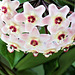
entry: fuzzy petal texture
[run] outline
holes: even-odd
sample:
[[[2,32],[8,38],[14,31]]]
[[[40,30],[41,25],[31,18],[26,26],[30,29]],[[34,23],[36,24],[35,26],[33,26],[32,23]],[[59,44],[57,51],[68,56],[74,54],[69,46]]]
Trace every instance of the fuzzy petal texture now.
[[[51,17],[49,15],[47,16],[42,19],[42,22],[44,25],[48,25],[52,22],[49,21],[51,21]]]
[[[48,8],[50,16],[53,15],[57,14],[58,13],[58,9],[55,4],[50,4]]]
[[[66,4],[65,6],[60,9],[59,11],[64,14],[62,15],[65,16],[69,13],[70,9]]]
[[[24,10],[24,13],[28,13],[32,11],[33,10],[34,10],[33,6],[28,2],[25,2],[23,6]]]
[[[30,36],[33,37],[39,37],[40,34],[37,28],[36,27],[30,32]]]
[[[45,7],[42,5],[39,6],[35,8],[35,13],[39,16],[40,16],[44,13],[42,12],[45,12]],[[39,15],[39,13],[40,13],[40,14]]]
[[[3,26],[1,29],[3,33],[6,33],[4,34],[8,33],[9,30],[8,29],[6,26]]]
[[[75,12],[73,12],[68,18],[70,22],[75,23]]]
[[[23,14],[24,13],[19,13],[15,15],[14,18],[15,20],[20,22],[24,22],[26,19]]]
[[[3,34],[2,33],[1,38],[5,43],[8,43],[9,41],[9,36],[7,36]]]

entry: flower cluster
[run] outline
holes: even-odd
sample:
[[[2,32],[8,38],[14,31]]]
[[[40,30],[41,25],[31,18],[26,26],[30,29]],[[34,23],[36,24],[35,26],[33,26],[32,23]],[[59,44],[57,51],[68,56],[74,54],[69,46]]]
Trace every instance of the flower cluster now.
[[[43,5],[41,5],[35,8],[28,2],[26,2],[23,4],[24,12],[20,13],[17,13],[16,9],[18,8],[20,4],[19,2],[15,0],[13,1],[8,0],[4,0],[0,2],[0,32],[1,39],[6,43],[7,43],[7,49],[10,53],[14,52],[14,50],[18,51],[22,50],[20,51],[27,52],[32,52],[35,57],[39,54],[37,53],[44,53],[42,54],[46,57],[48,57],[54,53],[57,53],[60,49],[65,51],[66,53],[69,49],[69,46],[74,45],[75,45],[75,20],[74,22],[75,18],[75,12],[68,16],[67,16],[70,10],[68,6],[66,5],[63,7],[59,9],[57,8],[55,4],[50,4],[48,7],[49,15],[48,15],[44,17],[42,17],[42,16],[46,9],[45,8]],[[47,26],[47,28],[50,33],[51,34],[40,34],[39,30],[38,30],[37,26],[40,27]]]

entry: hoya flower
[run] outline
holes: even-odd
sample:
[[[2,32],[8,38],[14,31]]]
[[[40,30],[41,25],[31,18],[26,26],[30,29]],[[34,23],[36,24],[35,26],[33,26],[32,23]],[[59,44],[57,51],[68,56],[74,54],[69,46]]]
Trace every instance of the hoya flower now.
[[[24,10],[24,12],[22,13],[20,13],[15,16],[15,20],[17,21],[24,22],[26,24],[26,28],[30,28],[30,30],[34,28],[36,26],[43,26],[42,22],[41,24],[42,19],[42,15],[45,11],[45,7],[42,5],[39,6],[35,8],[28,2],[25,2],[23,6]]]
[[[57,8],[55,4],[50,4],[48,8],[49,12],[49,15],[45,17],[44,18],[42,21],[43,23],[47,25],[52,26],[58,25],[59,26],[63,25],[64,21],[66,20],[66,16],[69,12],[69,10],[70,10],[68,6],[66,5],[63,7],[59,9]]]
[[[0,1],[0,14],[5,15],[9,18],[11,18],[11,16],[12,16],[16,13],[16,9],[17,9],[19,5],[19,1],[15,1],[7,0],[2,0],[4,1]]]
[[[4,15],[2,18],[5,23],[5,27],[4,25],[1,29],[3,33],[8,34],[13,34],[17,36],[20,34],[22,34],[25,30],[25,25],[19,22],[16,22],[13,18],[9,20],[10,19],[7,19]]]
[[[53,29],[52,27],[52,32],[53,30],[52,34],[54,41],[55,41],[59,44],[63,44],[66,40],[67,42],[67,39],[71,37],[68,37],[69,34],[69,28],[59,27],[61,28],[57,27],[59,28],[55,30],[55,28]],[[68,41],[68,42],[72,42],[70,41]]]
[[[20,39],[24,40],[25,42],[24,48],[27,50],[25,51],[32,52],[35,57],[36,55],[37,57],[38,53],[43,53],[44,51],[42,50],[46,49],[45,46],[46,48],[46,43],[50,36],[47,34],[40,34],[37,28],[35,28],[29,33],[31,34],[22,34],[20,35]]]
[[[45,49],[44,50],[43,55],[46,57],[48,57],[54,53],[57,53],[61,48],[62,47],[55,42],[54,41],[53,37],[54,36],[50,35],[49,39],[46,43],[45,47],[47,48]]]
[[[24,50],[23,46],[25,42],[17,38],[13,35],[8,36],[3,34],[1,37],[2,40],[6,43],[7,43],[7,49],[11,54],[14,50],[18,51],[22,50],[23,52]]]

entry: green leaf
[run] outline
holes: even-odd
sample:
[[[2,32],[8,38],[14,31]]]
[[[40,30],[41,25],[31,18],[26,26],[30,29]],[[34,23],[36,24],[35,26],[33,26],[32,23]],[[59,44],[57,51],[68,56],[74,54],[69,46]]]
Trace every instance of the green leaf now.
[[[14,58],[13,68],[16,64],[17,64],[19,60],[23,57],[24,53],[20,51],[20,52],[15,51],[14,55],[15,53]]]
[[[22,71],[18,71],[16,75],[37,75],[37,73],[32,70],[20,70]]]
[[[59,66],[58,59],[54,59],[44,64],[45,75],[53,75],[53,73]]]
[[[9,53],[6,46],[6,42],[5,44],[0,38],[0,53],[9,63],[11,68],[13,68],[18,62],[24,54],[23,52],[18,52],[14,51],[13,53]]]
[[[23,8],[19,9],[16,11],[19,13],[23,12]]]
[[[21,3],[23,3],[27,1],[31,1],[29,0],[17,0]]]
[[[56,58],[60,56],[59,55],[64,51],[60,51],[57,53],[55,53],[51,56],[47,58],[42,55],[44,54],[40,54],[36,57],[34,57],[32,53],[30,53],[17,64],[16,67],[19,71],[20,70],[31,68],[46,62],[48,62],[48,61]]]
[[[75,63],[74,61],[72,65],[75,67]]]
[[[55,3],[61,7],[65,5],[68,5],[71,9],[72,11],[74,8],[74,6],[75,0],[53,0]]]
[[[43,65],[38,65],[40,66],[37,66],[31,69],[34,71],[39,75],[44,75],[44,72]]]
[[[6,75],[15,75],[15,74],[11,69],[1,62],[0,63],[0,64],[2,68],[2,70],[5,74]]]
[[[75,75],[75,68],[72,66],[71,66],[67,69],[68,70],[61,75]]]
[[[54,73],[54,75],[62,75],[62,73],[64,73],[75,60],[75,47],[74,47],[66,53],[65,53],[59,58],[59,62],[60,68],[59,66],[58,71],[57,69]]]
[[[41,34],[45,34],[45,28],[43,27],[41,27],[39,31]]]
[[[5,75],[1,70],[0,71],[0,75]]]
[[[10,67],[8,62],[0,53],[0,61],[6,65],[6,66]]]

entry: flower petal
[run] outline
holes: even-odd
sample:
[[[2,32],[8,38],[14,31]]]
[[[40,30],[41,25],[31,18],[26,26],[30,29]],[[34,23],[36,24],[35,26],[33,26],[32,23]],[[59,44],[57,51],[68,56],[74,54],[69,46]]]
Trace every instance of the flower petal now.
[[[20,4],[19,1],[11,1],[10,0],[9,5],[12,11],[17,9],[18,8]]]
[[[43,24],[45,25],[49,25],[50,23],[50,18],[52,18],[48,15],[49,16],[44,17],[42,21]]]
[[[20,34],[19,38],[22,40],[27,41],[27,40],[29,36],[29,34]]]
[[[19,13],[17,14],[16,14],[14,18],[15,20],[20,22],[24,22],[26,18],[25,18],[23,13]]]
[[[21,25],[20,28],[20,33],[25,32],[25,25]]]
[[[41,33],[40,38],[43,42],[49,40],[50,39],[50,35],[48,34],[42,34]]]
[[[66,17],[67,14],[69,13],[70,9],[66,4],[65,6],[60,9],[59,9],[62,14]]]
[[[49,10],[49,14],[50,16],[55,15],[58,13],[58,9],[55,4],[50,4],[48,8]]]
[[[30,33],[30,36],[33,37],[39,37],[40,34],[37,28],[36,27],[34,28],[33,29]]]
[[[42,5],[39,6],[35,8],[35,12],[38,16],[42,16],[42,15],[45,11],[45,7]],[[39,13],[40,13],[40,14],[39,15]]]
[[[75,12],[73,12],[68,18],[70,21],[71,22],[75,23]]]
[[[30,24],[26,24],[25,27],[25,32],[29,32],[32,31],[33,27],[34,29],[34,25],[29,23]]]
[[[10,42],[9,41],[9,36],[2,34],[1,37],[2,40],[6,43]]]
[[[7,32],[8,34],[8,28],[5,26],[1,28],[2,32],[6,34]]]
[[[28,2],[26,2],[23,4],[24,12],[25,13],[29,13],[34,10],[33,6]]]

